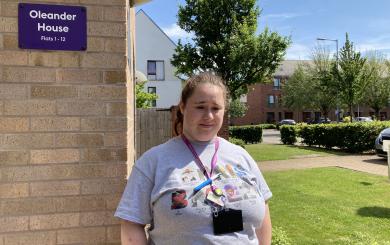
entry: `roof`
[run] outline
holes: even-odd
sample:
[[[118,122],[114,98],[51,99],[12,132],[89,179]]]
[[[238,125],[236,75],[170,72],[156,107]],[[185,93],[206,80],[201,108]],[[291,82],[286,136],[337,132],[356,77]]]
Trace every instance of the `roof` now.
[[[175,42],[161,29],[159,25],[156,24],[156,23],[144,10],[140,9],[136,14],[136,16],[140,14],[141,14],[147,17],[151,22],[152,23],[156,26],[158,30],[159,30],[173,43],[175,47],[177,46]]]
[[[313,62],[309,60],[284,60],[286,61],[282,61],[281,65],[278,67],[274,74],[274,76],[287,77],[291,76],[300,64],[309,64]]]

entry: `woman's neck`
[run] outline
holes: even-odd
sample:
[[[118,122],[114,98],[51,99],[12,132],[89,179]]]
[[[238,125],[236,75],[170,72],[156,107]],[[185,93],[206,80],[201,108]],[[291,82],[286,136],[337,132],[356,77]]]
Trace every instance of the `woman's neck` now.
[[[205,145],[207,144],[214,143],[218,136],[215,136],[208,140],[205,140],[203,141],[195,139],[184,132],[183,131],[182,136],[184,135],[184,137],[188,139],[191,143],[192,144]]]

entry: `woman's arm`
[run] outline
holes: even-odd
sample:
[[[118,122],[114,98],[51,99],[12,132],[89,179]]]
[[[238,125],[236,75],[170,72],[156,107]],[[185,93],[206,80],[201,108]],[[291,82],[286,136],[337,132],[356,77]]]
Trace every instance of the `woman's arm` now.
[[[145,230],[145,225],[138,224],[133,222],[122,220],[121,227],[121,239],[122,245],[145,245],[147,244],[147,240]]]
[[[256,230],[256,234],[259,239],[259,245],[269,245],[271,244],[272,236],[272,227],[270,214],[268,204],[266,201],[265,206],[265,214],[263,222],[261,226],[257,229]]]

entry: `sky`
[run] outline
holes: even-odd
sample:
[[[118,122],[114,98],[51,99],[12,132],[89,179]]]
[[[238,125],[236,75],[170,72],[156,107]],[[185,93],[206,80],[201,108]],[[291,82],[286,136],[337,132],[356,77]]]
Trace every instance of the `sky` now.
[[[345,34],[348,33],[350,41],[352,41],[357,51],[361,51],[363,55],[369,52],[376,51],[382,53],[386,58],[390,58],[390,0],[278,0],[261,0],[256,3],[262,11],[258,19],[258,26],[257,33],[261,33],[265,27],[282,35],[291,37],[292,43],[288,49],[285,58],[289,60],[297,60],[310,59],[313,49],[317,46],[322,46],[329,50],[329,52],[334,53],[336,49],[336,41],[317,41],[317,38],[322,38],[338,40],[339,49],[344,45],[345,39]],[[176,43],[180,39],[184,41],[190,41],[191,35],[182,30],[176,25],[178,6],[185,4],[185,0],[154,0],[136,8],[136,10],[143,9],[166,34]]]

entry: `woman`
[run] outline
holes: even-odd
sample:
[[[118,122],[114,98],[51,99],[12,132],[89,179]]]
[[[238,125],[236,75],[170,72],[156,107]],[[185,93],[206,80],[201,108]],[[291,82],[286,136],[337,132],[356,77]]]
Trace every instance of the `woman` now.
[[[121,232],[122,244],[223,244],[271,244],[271,221],[267,201],[272,195],[266,183],[255,162],[244,149],[216,136],[222,124],[227,102],[227,90],[221,78],[208,72],[191,77],[188,81],[182,92],[175,128],[179,136],[149,150],[135,163],[126,188],[115,215],[123,220]],[[150,224],[148,231],[148,239],[144,229],[146,224]]]

